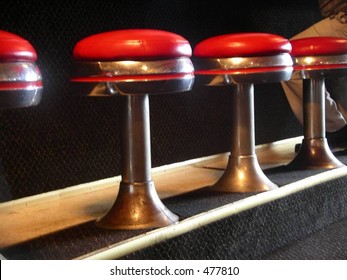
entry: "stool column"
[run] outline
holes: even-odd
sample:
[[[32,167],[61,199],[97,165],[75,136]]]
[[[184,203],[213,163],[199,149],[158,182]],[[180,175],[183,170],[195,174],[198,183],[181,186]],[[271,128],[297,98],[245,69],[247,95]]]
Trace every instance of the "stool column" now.
[[[303,104],[304,138],[299,152],[292,162],[288,166],[295,169],[306,169],[304,168],[315,169],[325,168],[327,169],[339,167],[344,165],[332,154],[326,138],[325,121],[325,99],[324,94],[325,86],[325,82],[324,78],[312,78],[303,80]]]
[[[303,98],[304,106],[303,110],[304,118],[304,137],[307,139],[318,139],[325,138],[325,114],[324,107],[325,109],[324,88],[324,79],[304,79],[303,82]]]
[[[123,108],[121,118],[121,171],[122,181],[120,182],[119,193],[113,206],[106,215],[97,221],[97,225],[102,227],[114,229],[129,229],[154,228],[170,225],[178,221],[178,217],[167,209],[161,201],[156,191],[154,183],[151,178],[151,160],[150,137],[149,99],[148,95],[128,95],[121,97]]]
[[[148,95],[130,95],[128,96],[122,97],[123,101],[121,120],[121,168],[122,182],[126,183],[139,182],[147,182],[151,181],[151,158],[150,135],[149,103],[149,99]]]
[[[253,84],[238,84],[234,87],[233,98],[233,106],[232,110],[233,116],[232,135],[233,135],[232,139],[231,156],[239,156],[252,155],[255,153],[254,116],[254,88]]]
[[[229,158],[228,164],[224,173],[220,179],[211,188],[218,191],[233,192],[255,192],[266,191],[277,187],[277,185],[270,181],[264,174],[259,165],[255,151],[254,98],[254,84],[238,84],[232,87],[234,90],[233,95],[233,106],[232,111],[233,115],[231,152]]]

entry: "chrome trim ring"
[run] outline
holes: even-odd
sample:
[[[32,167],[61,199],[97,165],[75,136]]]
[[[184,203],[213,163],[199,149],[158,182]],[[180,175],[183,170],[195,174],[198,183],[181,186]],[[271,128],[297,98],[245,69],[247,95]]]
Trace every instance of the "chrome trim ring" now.
[[[42,80],[41,74],[39,69],[36,64],[27,62],[11,62],[6,63],[0,63],[0,82],[31,82],[38,81]]]
[[[292,66],[293,64],[292,58],[289,53],[282,54],[271,56],[247,57],[242,57],[220,58],[198,58],[194,64],[196,70],[233,70],[238,69],[261,68],[273,67],[288,66]]]
[[[328,65],[343,64],[347,64],[347,55],[333,55],[331,56],[309,56],[293,57],[294,64],[294,68],[296,66],[305,66],[322,65],[320,66]]]
[[[108,61],[84,62],[78,61],[74,63],[73,73],[70,80],[72,84],[73,90],[76,93],[89,96],[105,96],[120,95],[143,94],[161,94],[187,91],[191,89],[194,81],[194,68],[190,59],[183,56],[182,58],[174,59],[150,61]]]
[[[41,100],[43,87],[41,74],[39,69],[35,63],[25,62],[8,62],[4,63],[0,63],[0,108],[16,108],[34,106],[38,104]]]
[[[331,56],[309,56],[293,57],[294,65],[294,71],[291,79],[300,79],[323,78],[337,76],[342,76],[347,75],[347,55],[335,55]]]
[[[78,61],[74,62],[73,66],[72,77],[110,77],[121,76],[144,75],[169,74],[170,73],[192,73],[194,70],[193,64],[189,58],[179,58],[177,59],[149,61],[96,61],[92,62],[84,61]]]

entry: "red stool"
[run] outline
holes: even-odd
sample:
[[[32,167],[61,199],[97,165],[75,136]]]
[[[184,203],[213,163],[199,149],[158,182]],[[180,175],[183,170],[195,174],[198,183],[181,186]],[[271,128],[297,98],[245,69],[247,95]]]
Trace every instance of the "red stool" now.
[[[42,87],[42,79],[39,69],[35,63],[37,59],[37,53],[29,42],[19,36],[6,31],[0,30],[0,108],[8,108],[25,107],[37,105],[41,101]]]
[[[166,226],[177,222],[179,218],[165,207],[158,196],[151,175],[150,127],[149,112],[149,94],[163,94],[187,91],[191,89],[194,81],[194,69],[190,58],[192,51],[189,42],[179,35],[164,31],[156,30],[136,29],[134,30],[121,30],[102,33],[91,36],[77,43],[73,52],[75,63],[73,76],[71,80],[75,91],[81,94],[92,96],[119,96],[122,102],[121,127],[121,174],[122,178],[118,195],[113,206],[106,215],[97,221],[97,226],[113,229],[131,229],[150,228]]]
[[[303,100],[304,138],[300,149],[297,155],[288,166],[294,169],[327,169],[340,167],[344,165],[332,154],[327,142],[325,126],[325,77],[347,75],[347,39],[328,37],[312,37],[293,40],[291,41],[292,47],[292,55],[294,63],[294,73],[291,79],[303,79]]]
[[[292,73],[292,60],[290,54],[291,46],[287,39],[277,35],[260,33],[242,33],[240,34],[230,34],[213,37],[203,41],[196,46],[193,53],[197,60],[195,67],[196,81],[212,86],[226,86],[230,88],[233,99],[233,106],[230,111],[233,115],[231,150],[227,167],[224,173],[212,189],[225,192],[256,192],[267,191],[278,187],[268,179],[260,168],[255,152],[254,119],[254,83],[278,82],[289,79]]]

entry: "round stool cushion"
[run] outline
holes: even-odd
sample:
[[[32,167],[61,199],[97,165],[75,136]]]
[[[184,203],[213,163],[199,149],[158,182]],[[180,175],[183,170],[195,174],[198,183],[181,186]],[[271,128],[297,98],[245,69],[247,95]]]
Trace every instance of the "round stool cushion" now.
[[[176,34],[161,30],[143,29],[128,29],[124,30],[111,31],[93,35],[82,40],[77,43],[73,51],[73,55],[74,59],[82,61],[104,61],[127,60],[146,60],[183,57],[190,57],[192,54],[192,50],[188,41],[184,38]]]
[[[194,56],[202,58],[218,58],[237,57],[260,56],[265,56],[283,53],[289,53],[291,50],[291,45],[287,39],[275,34],[261,33],[237,33],[235,34],[229,34],[212,37],[205,40],[196,45],[194,49]]]
[[[310,37],[306,38],[296,39],[290,41],[292,46],[292,56],[317,56],[332,55],[347,54],[347,39],[335,37]]]
[[[37,54],[35,50],[31,44],[26,40],[15,34],[6,31],[0,30],[0,62],[9,62],[20,61],[35,62],[37,59]]]

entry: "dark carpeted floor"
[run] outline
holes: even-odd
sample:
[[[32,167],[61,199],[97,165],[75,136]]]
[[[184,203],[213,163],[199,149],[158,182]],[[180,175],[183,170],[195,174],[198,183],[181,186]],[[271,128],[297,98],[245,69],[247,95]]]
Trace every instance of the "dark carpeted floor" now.
[[[347,217],[326,227],[308,236],[280,249],[279,250],[264,257],[264,259],[286,259],[295,260],[299,259],[308,260],[347,260]]]

